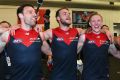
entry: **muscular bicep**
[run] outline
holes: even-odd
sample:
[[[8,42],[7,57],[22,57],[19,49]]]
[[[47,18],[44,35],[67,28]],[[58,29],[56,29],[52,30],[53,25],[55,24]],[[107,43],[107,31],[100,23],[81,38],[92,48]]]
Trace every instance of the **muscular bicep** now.
[[[83,35],[80,35],[77,48],[77,52],[78,54],[81,50],[83,46],[85,39],[85,34],[81,34]]]
[[[50,29],[47,30],[43,32],[45,33],[43,33],[46,40],[53,38],[52,37],[52,30]]]

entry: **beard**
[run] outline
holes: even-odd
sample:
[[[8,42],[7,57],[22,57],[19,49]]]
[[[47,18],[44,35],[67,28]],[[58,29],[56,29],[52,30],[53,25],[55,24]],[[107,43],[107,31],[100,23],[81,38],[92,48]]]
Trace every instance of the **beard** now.
[[[61,20],[61,23],[65,26],[69,27],[71,24],[72,23],[62,22]]]

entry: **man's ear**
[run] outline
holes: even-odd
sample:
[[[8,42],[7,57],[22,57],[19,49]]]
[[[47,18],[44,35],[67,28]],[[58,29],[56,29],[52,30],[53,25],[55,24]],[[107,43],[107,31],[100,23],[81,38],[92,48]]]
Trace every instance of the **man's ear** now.
[[[22,13],[19,13],[18,15],[20,19],[23,19],[24,17]]]
[[[91,26],[91,23],[89,21],[89,26]]]
[[[57,21],[60,21],[60,17],[57,17]]]

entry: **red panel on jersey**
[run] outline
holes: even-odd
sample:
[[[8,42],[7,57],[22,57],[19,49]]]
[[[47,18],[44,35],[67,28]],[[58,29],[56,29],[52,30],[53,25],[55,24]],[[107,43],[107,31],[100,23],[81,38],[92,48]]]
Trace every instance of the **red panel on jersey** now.
[[[14,42],[19,43],[21,43],[27,47],[28,47],[34,42],[35,42],[38,37],[38,33],[34,30],[33,29],[29,31],[26,31],[22,29],[18,29],[17,31],[16,29],[15,35],[13,37],[15,38]]]
[[[64,41],[67,45],[71,45],[69,44],[74,41],[76,38],[76,34],[77,36],[78,32],[75,28],[71,28],[67,31],[65,31],[61,29],[59,28],[61,27],[57,28],[53,30],[53,34],[54,34],[59,38],[63,40],[61,41]]]

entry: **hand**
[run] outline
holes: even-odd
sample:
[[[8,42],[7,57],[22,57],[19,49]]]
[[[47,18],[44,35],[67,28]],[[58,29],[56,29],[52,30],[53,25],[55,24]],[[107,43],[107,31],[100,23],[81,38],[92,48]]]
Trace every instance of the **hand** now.
[[[36,24],[35,28],[33,28],[37,31],[35,32],[43,32],[43,24]]]
[[[10,29],[10,31],[11,35],[15,35],[15,30],[19,29],[20,28],[20,24],[16,24],[18,25],[13,25]]]
[[[1,34],[9,30],[11,28],[2,28],[1,26],[0,31]]]
[[[51,71],[53,66],[53,62],[51,57],[50,59],[51,56],[48,56],[47,67],[48,65],[48,70]]]
[[[49,67],[49,64],[52,64],[52,56],[48,56],[47,66],[48,65]]]
[[[107,30],[105,30],[105,32],[107,36],[111,43],[115,42],[114,41],[114,40],[113,36],[111,32]]]

